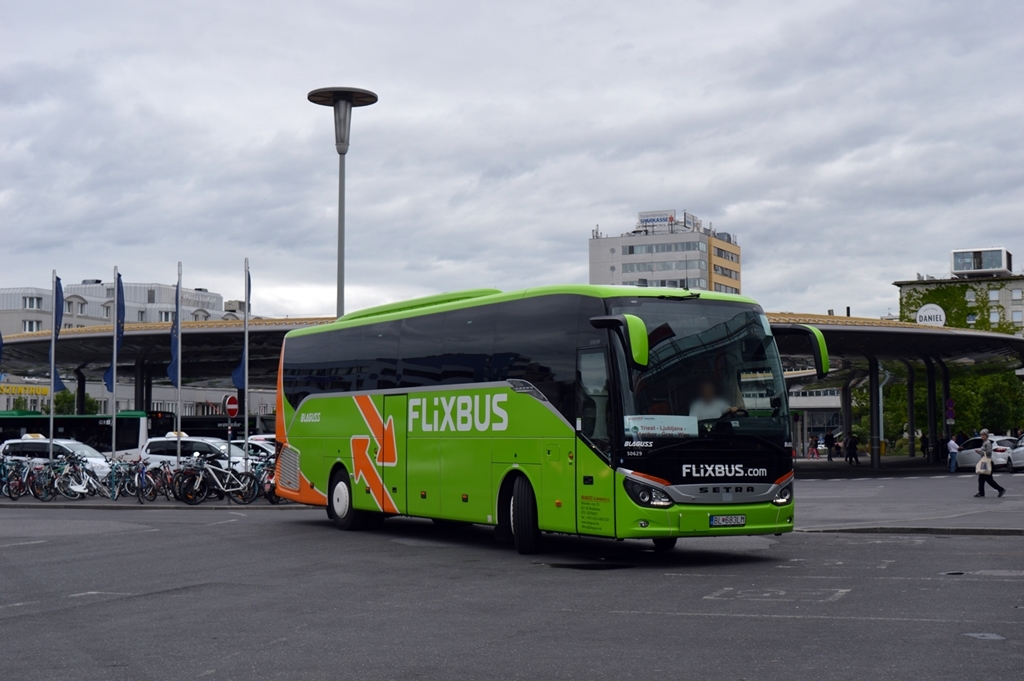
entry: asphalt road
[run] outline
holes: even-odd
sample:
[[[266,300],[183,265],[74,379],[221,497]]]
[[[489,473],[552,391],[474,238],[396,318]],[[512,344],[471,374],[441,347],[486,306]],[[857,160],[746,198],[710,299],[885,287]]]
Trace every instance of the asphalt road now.
[[[688,540],[667,555],[655,554],[641,543],[549,537],[542,556],[520,556],[479,527],[444,531],[425,521],[390,520],[377,532],[345,533],[335,530],[321,511],[266,511],[54,509],[28,506],[0,508],[0,632],[3,679],[608,679],[1015,679],[1024,676],[1024,537],[793,533],[783,537]]]

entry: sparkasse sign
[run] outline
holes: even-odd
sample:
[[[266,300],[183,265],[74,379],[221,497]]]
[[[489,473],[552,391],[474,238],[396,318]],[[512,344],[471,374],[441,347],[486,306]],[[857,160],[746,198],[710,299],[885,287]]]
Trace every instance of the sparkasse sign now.
[[[638,224],[643,227],[667,226],[675,223],[675,210],[638,212]]]
[[[946,325],[946,314],[943,308],[936,304],[930,303],[922,306],[916,313],[916,320],[918,324],[941,327]]]

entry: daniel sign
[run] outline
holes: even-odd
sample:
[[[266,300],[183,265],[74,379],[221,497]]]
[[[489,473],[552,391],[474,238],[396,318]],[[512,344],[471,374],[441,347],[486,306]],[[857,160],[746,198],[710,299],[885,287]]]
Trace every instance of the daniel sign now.
[[[916,320],[918,324],[941,327],[946,325],[946,314],[942,307],[938,305],[929,303],[922,306],[916,313]]]

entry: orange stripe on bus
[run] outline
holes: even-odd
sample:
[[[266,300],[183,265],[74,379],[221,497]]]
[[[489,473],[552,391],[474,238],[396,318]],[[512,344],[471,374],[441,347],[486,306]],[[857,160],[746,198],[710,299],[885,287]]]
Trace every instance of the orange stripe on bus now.
[[[794,471],[790,471],[776,480],[774,484],[781,484],[785,482],[794,476]]]

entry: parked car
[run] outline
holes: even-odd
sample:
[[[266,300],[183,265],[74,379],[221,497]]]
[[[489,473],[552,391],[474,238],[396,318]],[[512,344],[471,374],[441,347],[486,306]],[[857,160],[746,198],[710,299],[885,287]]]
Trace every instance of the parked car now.
[[[992,443],[992,459],[994,468],[1007,467],[1007,461],[1011,459],[1011,452],[1018,442],[1013,437],[1000,436],[990,436]],[[982,440],[979,436],[965,442],[957,456],[957,470],[966,469],[972,470],[981,457],[980,450]],[[1024,454],[1012,463],[1016,466],[1024,465]]]
[[[219,466],[224,467],[230,453],[231,467],[237,471],[243,471],[245,464],[245,454],[243,450],[222,439],[198,436],[190,436],[181,432],[181,457],[208,456]],[[163,437],[149,438],[141,450],[141,457],[148,460],[149,467],[153,468],[166,461],[173,466],[177,463],[179,434],[170,431]]]
[[[44,463],[49,460],[49,438],[41,434],[27,434],[20,438],[8,440],[0,447],[0,455],[20,460],[31,460],[35,463]],[[54,458],[73,453],[84,458],[86,465],[99,477],[106,476],[110,471],[110,467],[105,456],[92,447],[72,439],[53,439],[53,452]]]
[[[264,458],[268,456],[273,456],[276,451],[276,437],[267,435],[255,435],[250,436],[247,447],[242,439],[234,440],[231,441],[232,445],[244,450],[247,450],[250,457]]]
[[[1017,442],[1009,454],[1007,460],[1007,469],[1012,470],[1024,468],[1024,435]]]

